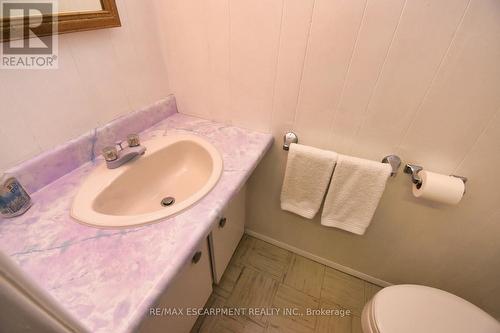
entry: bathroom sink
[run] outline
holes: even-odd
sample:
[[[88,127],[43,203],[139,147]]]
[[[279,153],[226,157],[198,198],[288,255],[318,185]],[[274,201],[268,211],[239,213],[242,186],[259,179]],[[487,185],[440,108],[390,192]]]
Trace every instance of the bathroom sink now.
[[[215,185],[219,179],[223,168],[222,157],[215,147],[204,139],[194,135],[169,135],[151,140],[142,143],[146,148],[145,154],[115,169],[108,169],[104,163],[97,167],[83,183],[74,199],[71,211],[71,216],[80,222],[98,227],[124,227],[140,225],[160,220],[178,213],[194,204],[206,195]]]

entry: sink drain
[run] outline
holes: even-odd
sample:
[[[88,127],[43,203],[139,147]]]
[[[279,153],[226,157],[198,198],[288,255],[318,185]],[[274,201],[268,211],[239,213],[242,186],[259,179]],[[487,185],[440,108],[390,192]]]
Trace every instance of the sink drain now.
[[[166,197],[161,200],[161,204],[163,207],[167,207],[173,205],[175,202],[175,198],[171,197]]]

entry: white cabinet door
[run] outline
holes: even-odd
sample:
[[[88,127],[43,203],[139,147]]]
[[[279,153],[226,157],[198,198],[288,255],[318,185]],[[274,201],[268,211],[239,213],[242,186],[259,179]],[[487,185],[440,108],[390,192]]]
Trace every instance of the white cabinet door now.
[[[198,316],[185,314],[188,308],[203,308],[212,291],[212,279],[208,245],[208,241],[204,239],[198,251],[194,253],[192,258],[184,267],[164,293],[160,298],[155,307],[162,309],[181,309],[184,311],[183,315],[177,315],[173,313],[169,315],[151,315],[149,312],[140,327],[139,332],[148,333],[153,333],[157,332],[166,333],[186,333],[190,331]]]
[[[212,258],[214,282],[218,284],[236,248],[244,233],[245,217],[245,193],[246,189],[244,186],[240,191],[229,203],[224,210],[221,218],[218,224],[213,228],[211,236],[212,244]]]

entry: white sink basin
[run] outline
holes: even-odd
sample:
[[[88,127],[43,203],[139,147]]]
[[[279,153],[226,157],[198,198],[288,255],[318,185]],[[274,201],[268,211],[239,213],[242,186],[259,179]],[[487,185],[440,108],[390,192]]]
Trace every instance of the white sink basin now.
[[[80,222],[99,227],[124,227],[144,224],[159,220],[176,214],[194,204],[206,195],[215,185],[219,179],[223,168],[223,162],[220,154],[215,147],[203,139],[194,135],[169,135],[142,143],[147,149],[144,155],[129,162],[116,169],[108,169],[104,163],[91,173],[80,188],[74,200],[71,211],[71,216]],[[176,202],[167,206],[165,200],[162,206],[162,200],[168,197],[174,198]]]

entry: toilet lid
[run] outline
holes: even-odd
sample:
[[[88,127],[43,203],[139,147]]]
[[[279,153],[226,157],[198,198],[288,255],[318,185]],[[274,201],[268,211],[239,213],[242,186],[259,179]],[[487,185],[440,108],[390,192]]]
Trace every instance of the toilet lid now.
[[[384,289],[377,293],[372,301],[372,318],[379,333],[463,333],[500,333],[500,323],[495,319],[473,304],[445,291],[429,287],[416,285],[396,285]]]

